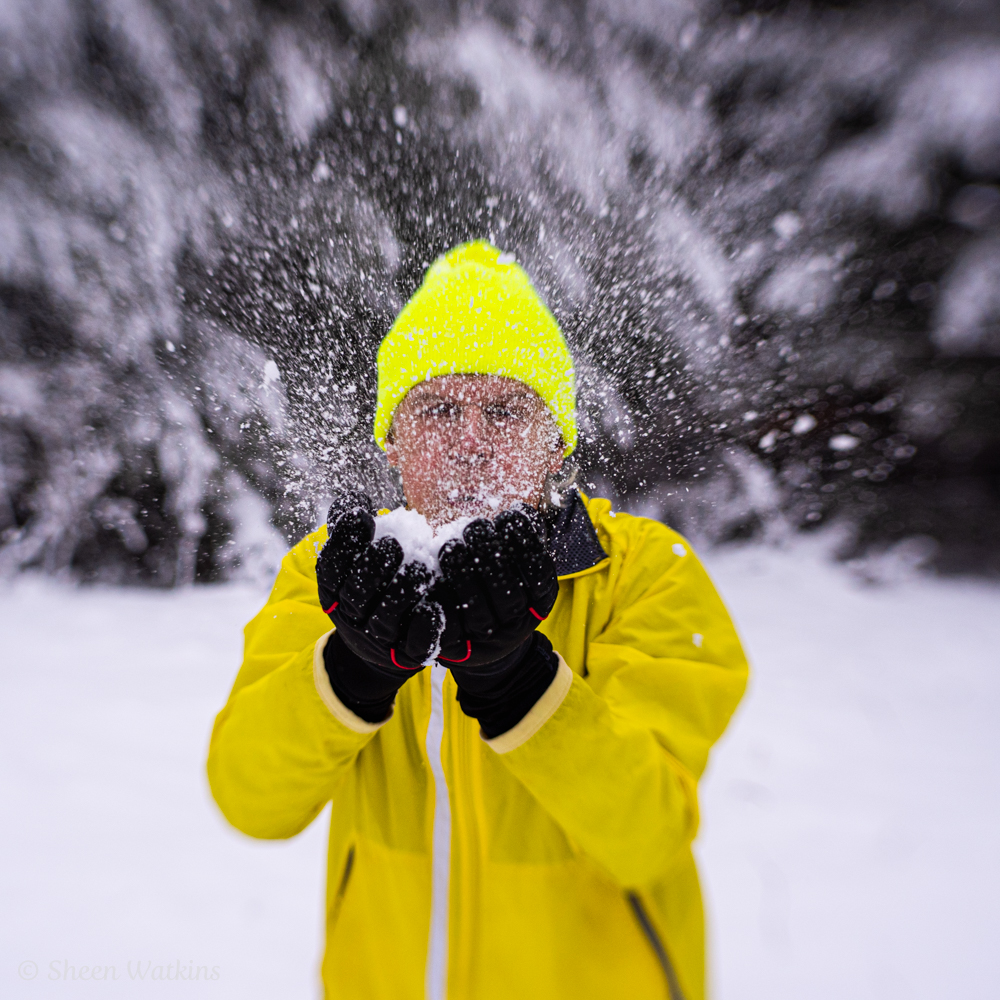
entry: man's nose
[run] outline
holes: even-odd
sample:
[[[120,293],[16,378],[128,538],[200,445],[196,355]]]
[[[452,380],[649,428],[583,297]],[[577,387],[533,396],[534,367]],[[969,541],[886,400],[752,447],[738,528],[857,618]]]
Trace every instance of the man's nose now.
[[[460,454],[467,457],[488,457],[491,452],[487,426],[480,406],[473,404],[464,406],[462,410],[458,442]]]

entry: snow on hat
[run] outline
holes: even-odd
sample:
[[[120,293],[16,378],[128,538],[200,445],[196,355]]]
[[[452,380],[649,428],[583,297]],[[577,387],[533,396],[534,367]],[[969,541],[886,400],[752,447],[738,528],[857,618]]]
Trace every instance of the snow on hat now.
[[[400,313],[381,344],[377,357],[378,382],[374,437],[383,450],[396,408],[413,385],[447,374],[492,374],[517,380],[531,387],[546,403],[561,432],[567,456],[576,447],[575,376],[571,355],[558,324],[531,284],[528,274],[511,257],[484,241],[474,241],[452,249],[429,268],[420,287]]]

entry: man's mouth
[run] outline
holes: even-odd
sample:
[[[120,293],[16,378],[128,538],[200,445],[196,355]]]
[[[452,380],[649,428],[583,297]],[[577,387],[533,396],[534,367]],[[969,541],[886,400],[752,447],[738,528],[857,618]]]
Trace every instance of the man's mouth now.
[[[503,502],[500,496],[494,493],[478,492],[473,493],[464,490],[452,489],[446,495],[446,500],[448,505],[452,510],[486,512],[499,510]]]
[[[450,506],[463,508],[468,507],[481,507],[488,506],[488,502],[485,498],[473,495],[459,495],[447,498]]]
[[[447,499],[448,504],[451,509],[467,513],[478,513],[495,514],[504,506],[503,498],[498,495],[470,494],[457,494],[453,496],[449,495]]]

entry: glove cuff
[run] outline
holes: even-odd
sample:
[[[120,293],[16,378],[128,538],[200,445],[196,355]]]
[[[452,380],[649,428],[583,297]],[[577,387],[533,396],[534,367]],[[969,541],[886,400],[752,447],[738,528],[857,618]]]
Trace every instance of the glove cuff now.
[[[338,632],[334,630],[323,651],[325,668],[334,692],[343,704],[366,722],[375,723],[384,721],[388,715],[398,690],[410,675],[402,672],[390,674],[351,651]]]
[[[508,731],[520,722],[551,684],[558,670],[558,658],[546,636],[536,631],[525,643],[506,659],[513,662],[504,670],[496,670],[497,664],[490,664],[490,674],[479,673],[474,667],[468,670],[452,670],[458,689],[458,701],[464,714],[477,719],[486,738],[491,739]]]

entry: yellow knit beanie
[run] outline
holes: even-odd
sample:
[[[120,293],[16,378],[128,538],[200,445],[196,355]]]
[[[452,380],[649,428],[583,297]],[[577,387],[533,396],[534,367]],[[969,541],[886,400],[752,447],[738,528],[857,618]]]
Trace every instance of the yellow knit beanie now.
[[[561,432],[567,456],[576,447],[575,378],[572,360],[561,330],[531,284],[526,272],[508,255],[482,240],[456,247],[430,266],[420,287],[399,314],[377,352],[378,384],[374,432],[375,440],[383,449],[396,407],[415,384],[446,374],[493,374],[517,380],[530,386],[546,403]]]

